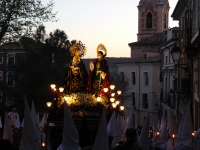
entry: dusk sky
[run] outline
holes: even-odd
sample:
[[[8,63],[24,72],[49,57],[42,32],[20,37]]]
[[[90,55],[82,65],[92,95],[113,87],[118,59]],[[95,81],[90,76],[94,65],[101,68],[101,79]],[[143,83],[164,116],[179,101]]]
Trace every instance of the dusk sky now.
[[[96,58],[96,49],[99,44],[104,44],[108,51],[107,57],[130,57],[130,49],[127,43],[135,42],[137,41],[138,25],[138,11],[137,7],[139,3],[139,0],[76,0],[54,0],[55,4],[53,11],[57,13],[58,22],[49,22],[44,24],[46,28],[47,34],[57,29],[63,30],[67,35],[69,40],[80,40],[87,48],[87,52],[84,58]],[[169,14],[169,27],[173,27],[178,26],[178,22],[172,20],[171,15],[178,0],[169,0],[170,9]],[[42,0],[45,5],[49,0]]]

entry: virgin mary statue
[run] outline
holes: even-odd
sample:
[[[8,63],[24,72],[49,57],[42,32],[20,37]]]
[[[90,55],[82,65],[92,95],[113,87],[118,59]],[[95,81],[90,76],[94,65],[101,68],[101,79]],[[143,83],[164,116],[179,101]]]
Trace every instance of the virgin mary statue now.
[[[81,41],[74,43],[70,49],[71,54],[72,58],[67,70],[67,72],[64,79],[63,86],[64,88],[66,93],[70,94],[71,93],[82,93],[86,92],[86,90],[88,74],[84,64],[81,58],[86,52],[86,48],[82,43]]]

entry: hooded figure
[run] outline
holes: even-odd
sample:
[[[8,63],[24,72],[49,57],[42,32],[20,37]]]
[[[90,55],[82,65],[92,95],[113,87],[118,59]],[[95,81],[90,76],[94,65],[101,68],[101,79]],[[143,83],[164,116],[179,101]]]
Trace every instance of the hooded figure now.
[[[71,115],[71,112],[66,103],[64,103],[64,123],[63,136],[62,143],[60,145],[57,149],[58,150],[80,150],[79,141],[79,139],[78,130],[77,130]]]

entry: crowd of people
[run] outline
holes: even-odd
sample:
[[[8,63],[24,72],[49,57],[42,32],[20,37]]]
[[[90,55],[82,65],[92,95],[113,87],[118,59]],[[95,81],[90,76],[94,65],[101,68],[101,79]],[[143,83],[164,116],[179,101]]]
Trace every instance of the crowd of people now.
[[[171,120],[166,121],[162,121],[158,127],[161,129],[155,131],[160,132],[160,136],[156,135],[150,136],[150,130],[154,133],[155,128],[149,128],[148,114],[144,124],[143,127],[138,130],[132,126],[128,126],[131,116],[127,117],[130,118],[124,122],[126,122],[123,133],[118,135],[113,136],[113,135],[109,136],[108,132],[108,125],[111,120],[111,117],[108,123],[106,118],[106,121],[104,129],[106,133],[103,139],[106,146],[105,138],[107,138],[108,144],[108,149],[104,150],[146,150],[154,149],[153,150],[161,149],[159,150],[183,150],[177,147],[186,146],[188,150],[198,150],[200,144],[199,139],[200,129],[196,131],[195,136],[193,143],[185,144],[178,142],[178,134],[174,140],[174,148],[172,142],[170,135],[170,128],[174,128],[170,124]],[[12,107],[9,112],[4,115],[7,116],[10,128],[12,129],[13,135],[9,139],[9,135],[4,136],[5,132],[2,134],[0,142],[0,150],[18,150],[21,143],[23,127],[22,122],[19,128],[15,126],[17,126],[17,120],[19,119],[19,115],[16,108]],[[95,141],[97,140],[102,141],[98,137],[104,131],[100,130],[101,120],[99,126],[95,126],[90,132],[90,137],[88,142],[82,145],[85,145],[81,147],[80,146],[79,150],[94,150],[94,145],[99,142]],[[66,140],[69,139],[72,134],[76,133],[75,124],[73,123],[73,119],[69,120],[65,114],[65,118],[64,118],[69,126],[70,122],[73,124],[66,129],[62,130],[71,130],[68,138],[64,138],[69,132],[63,133],[63,138]],[[6,130],[5,125],[6,127],[6,119],[7,118],[2,117],[0,124],[1,129]],[[40,127],[38,132],[40,135],[44,135],[45,139],[42,141],[50,140],[49,139],[49,135],[45,135],[45,133],[41,129],[45,129]],[[48,150],[66,150],[64,149],[52,148],[50,141],[49,141],[48,146]],[[147,148],[144,148],[141,144],[141,139],[143,143],[144,141]],[[142,137],[146,131],[149,132],[145,135],[147,140],[145,142],[145,137]],[[119,140],[113,145],[114,138]],[[78,147],[79,145],[79,138],[76,139]],[[18,142],[14,141],[17,135]],[[73,126],[74,131],[70,129]],[[188,130],[190,125],[187,124]],[[114,129],[117,124],[112,127]],[[73,117],[70,115],[68,115],[68,117]],[[118,119],[115,117],[112,119]],[[189,136],[188,139],[192,139]],[[64,143],[67,141],[61,141]],[[182,135],[183,133],[185,131],[182,131]],[[179,141],[181,138],[179,136]],[[45,120],[47,119],[45,116]],[[145,125],[146,123],[147,121],[147,125]],[[18,145],[15,144],[18,143]],[[121,136],[119,137],[116,136]],[[70,110],[69,113],[70,114]],[[64,127],[65,128],[65,124]]]

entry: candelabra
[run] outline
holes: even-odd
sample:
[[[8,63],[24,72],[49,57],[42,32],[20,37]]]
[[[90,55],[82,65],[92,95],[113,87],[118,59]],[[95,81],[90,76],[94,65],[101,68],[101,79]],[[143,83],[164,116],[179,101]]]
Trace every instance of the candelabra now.
[[[53,103],[53,107],[56,108],[57,108],[58,102],[60,99],[60,95],[63,93],[64,89],[65,88],[61,87],[57,88],[55,84],[51,84],[50,86],[52,90],[55,95]],[[48,103],[49,105],[51,104],[49,103]]]
[[[112,111],[112,110],[121,115],[124,113],[124,106],[121,105],[120,107],[120,99],[122,92],[119,90],[115,90],[115,85],[110,85],[110,86],[111,87],[107,88],[102,89],[104,90],[104,93],[106,93],[107,99],[108,99],[110,115],[111,115]]]

